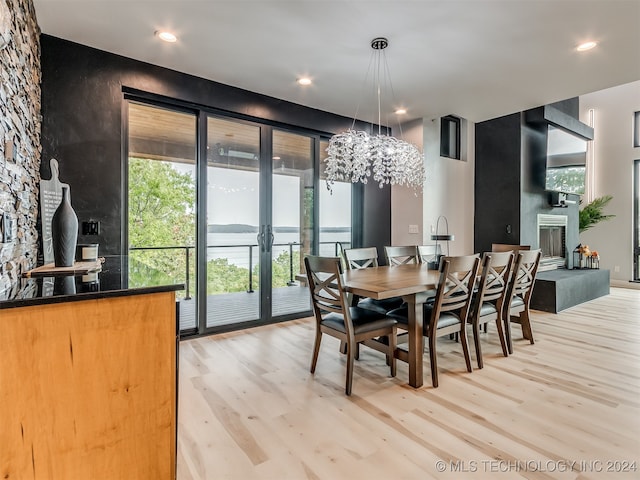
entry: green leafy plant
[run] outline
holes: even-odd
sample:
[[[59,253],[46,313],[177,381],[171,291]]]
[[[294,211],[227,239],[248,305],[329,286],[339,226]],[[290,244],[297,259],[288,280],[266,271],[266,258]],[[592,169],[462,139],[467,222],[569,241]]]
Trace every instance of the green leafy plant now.
[[[579,231],[580,233],[590,228],[601,221],[608,220],[615,217],[615,215],[607,215],[603,214],[603,208],[614,198],[610,195],[604,195],[606,196],[599,197],[583,207],[579,212]]]

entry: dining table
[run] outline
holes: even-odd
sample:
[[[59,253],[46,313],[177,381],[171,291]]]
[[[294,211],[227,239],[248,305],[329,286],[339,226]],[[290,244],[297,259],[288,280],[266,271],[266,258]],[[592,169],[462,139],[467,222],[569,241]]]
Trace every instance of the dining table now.
[[[400,297],[408,304],[408,351],[397,347],[395,357],[408,363],[409,371],[409,385],[415,388],[421,387],[423,383],[423,350],[424,346],[423,333],[423,305],[437,287],[440,271],[429,269],[427,264],[406,264],[395,266],[382,266],[348,270],[343,274],[343,288],[348,292],[359,297],[366,297],[380,300],[395,297]]]

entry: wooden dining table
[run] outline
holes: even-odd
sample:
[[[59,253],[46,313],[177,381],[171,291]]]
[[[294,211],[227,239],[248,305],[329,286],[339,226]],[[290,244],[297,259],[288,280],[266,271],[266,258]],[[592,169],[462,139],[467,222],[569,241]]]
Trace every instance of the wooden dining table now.
[[[439,275],[438,270],[429,270],[426,264],[410,264],[394,266],[383,266],[349,270],[344,273],[343,288],[354,295],[376,299],[385,299],[393,297],[401,297],[408,305],[408,352],[398,348],[396,352],[396,358],[407,362],[409,366],[409,385],[416,388],[423,386],[423,304],[437,286]]]

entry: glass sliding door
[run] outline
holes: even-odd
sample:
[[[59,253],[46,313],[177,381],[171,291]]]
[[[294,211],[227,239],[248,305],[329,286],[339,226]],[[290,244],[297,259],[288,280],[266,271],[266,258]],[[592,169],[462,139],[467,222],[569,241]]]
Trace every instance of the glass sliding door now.
[[[181,283],[186,284],[186,290],[176,292],[180,303],[180,331],[193,331],[197,328],[196,293],[196,267],[194,250],[196,229],[196,117],[194,113],[187,113],[129,101],[128,106],[128,203],[129,286],[134,287]]]
[[[207,240],[206,277],[207,313],[206,328],[229,324],[260,320],[261,315],[260,254],[258,239],[260,224],[260,140],[261,130],[259,126],[210,116],[207,120],[207,187],[206,218]]]
[[[308,289],[301,277],[304,271],[303,264],[305,255],[312,253],[313,243],[314,189],[313,138],[275,129],[272,136],[272,198],[271,221],[273,236],[271,257],[272,317],[297,313],[311,309]]]
[[[183,334],[200,334],[297,317],[312,310],[304,275],[304,256],[308,254],[335,255],[351,245],[351,183],[334,184],[332,196],[327,191],[323,173],[327,142],[312,134],[306,134],[255,122],[218,115],[209,111],[146,103],[146,99],[129,97],[126,104],[128,111],[128,145],[127,232],[129,247],[129,282],[132,287],[184,282],[186,289],[179,293],[180,328]]]
[[[333,182],[331,193],[328,189],[325,171],[326,166],[325,159],[327,155],[326,150],[329,142],[321,139],[320,146],[320,171],[319,194],[319,254],[325,256],[340,256],[343,249],[351,247],[352,237],[352,182]]]

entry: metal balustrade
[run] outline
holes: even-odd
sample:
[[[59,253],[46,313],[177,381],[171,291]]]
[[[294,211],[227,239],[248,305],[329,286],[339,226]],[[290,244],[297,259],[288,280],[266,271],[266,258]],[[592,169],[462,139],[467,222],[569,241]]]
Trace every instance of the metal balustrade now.
[[[190,290],[190,251],[195,249],[195,246],[179,245],[177,246],[130,247],[128,251],[171,250],[183,250],[185,258],[185,300],[191,299]],[[234,245],[207,245],[207,249],[214,248],[222,249],[229,248],[248,248],[248,275],[249,279],[247,293],[254,293],[253,284],[253,249],[260,246],[257,244],[236,244]],[[292,286],[296,285],[293,262],[293,250],[294,246],[302,247],[304,244],[297,242],[289,242],[287,243],[274,243],[272,247],[288,247],[289,253],[289,280],[286,285]],[[337,256],[341,255],[344,248],[351,244],[348,242],[332,241],[334,242],[318,242],[322,245],[334,245],[334,255]]]

